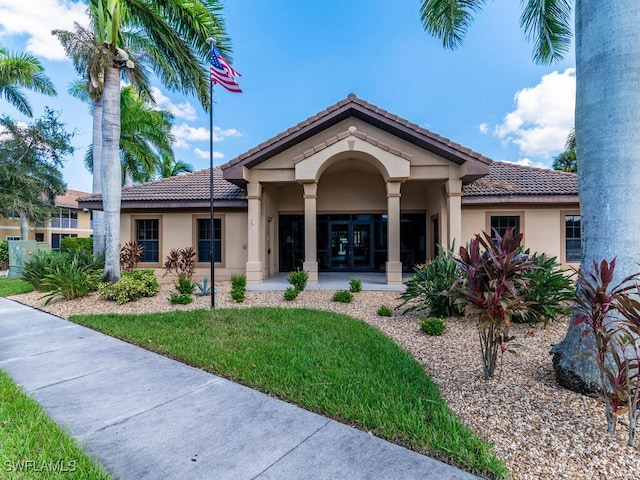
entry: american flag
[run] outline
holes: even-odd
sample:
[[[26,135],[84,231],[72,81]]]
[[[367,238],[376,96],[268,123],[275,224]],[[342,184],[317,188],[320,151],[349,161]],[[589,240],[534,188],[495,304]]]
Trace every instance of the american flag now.
[[[211,65],[210,70],[211,80],[214,84],[218,83],[231,92],[241,93],[242,91],[239,85],[233,77],[242,76],[228,64],[220,52],[213,43],[211,46]]]

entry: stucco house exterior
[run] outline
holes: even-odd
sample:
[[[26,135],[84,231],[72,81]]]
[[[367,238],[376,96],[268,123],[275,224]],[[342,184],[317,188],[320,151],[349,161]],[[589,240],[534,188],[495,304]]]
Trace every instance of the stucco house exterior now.
[[[303,268],[309,272],[311,283],[317,282],[319,273],[332,271],[385,273],[388,284],[401,284],[403,272],[411,272],[414,265],[433,257],[439,245],[464,244],[477,233],[512,226],[524,234],[524,245],[532,250],[555,256],[565,265],[580,262],[580,222],[577,175],[495,161],[351,95],[345,99],[305,120],[214,170],[214,254],[217,279],[229,278],[232,273],[246,273],[248,283],[259,283],[273,274]],[[198,252],[199,275],[206,277],[210,263],[209,169],[122,189],[121,241],[137,240],[146,246],[142,266],[160,268],[170,249],[193,245]],[[95,195],[80,199],[81,208],[101,209],[101,196]]]
[[[89,193],[76,190],[67,190],[64,195],[60,195],[55,198],[56,213],[49,221],[29,224],[29,238],[21,239],[20,220],[16,218],[6,218],[0,217],[0,240],[33,240],[43,243],[48,243],[53,250],[59,250],[61,239],[67,237],[88,237],[92,236],[91,213],[87,208],[85,212],[78,204],[78,198],[89,195]]]

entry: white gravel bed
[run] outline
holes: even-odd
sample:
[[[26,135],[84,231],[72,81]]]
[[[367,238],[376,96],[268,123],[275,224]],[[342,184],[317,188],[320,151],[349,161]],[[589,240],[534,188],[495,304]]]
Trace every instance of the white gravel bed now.
[[[516,477],[523,480],[546,479],[592,480],[597,479],[640,479],[640,452],[626,445],[627,432],[623,425],[615,439],[607,434],[603,407],[599,401],[564,389],[556,385],[549,350],[551,345],[561,340],[566,332],[567,319],[550,326],[546,329],[515,325],[512,330],[522,347],[518,356],[506,354],[495,378],[487,381],[482,376],[478,335],[472,320],[448,319],[446,332],[441,337],[429,337],[419,330],[419,314],[401,315],[397,309],[392,317],[379,317],[375,311],[383,304],[393,308],[399,304],[398,292],[359,292],[351,304],[332,303],[333,291],[304,291],[292,302],[285,301],[282,291],[247,291],[245,303],[237,304],[229,297],[230,286],[229,282],[220,282],[215,298],[217,307],[275,306],[320,308],[347,314],[361,319],[382,330],[417,359],[440,388],[452,411],[478,435],[494,445],[494,450]],[[167,299],[174,286],[164,283],[158,296],[122,305],[100,299],[96,293],[85,299],[52,302],[45,308],[41,293],[34,292],[10,298],[65,318],[73,314],[94,313],[138,313],[209,308],[211,297],[198,297],[189,305],[171,305]]]

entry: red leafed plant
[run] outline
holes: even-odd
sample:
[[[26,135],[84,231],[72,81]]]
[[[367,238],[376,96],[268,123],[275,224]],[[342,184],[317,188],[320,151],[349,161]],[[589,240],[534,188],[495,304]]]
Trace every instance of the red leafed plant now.
[[[197,254],[193,247],[189,246],[181,249],[172,249],[169,253],[164,264],[165,271],[165,275],[172,273],[181,278],[190,280],[195,272],[196,264],[196,258]]]
[[[608,430],[611,434],[615,434],[619,415],[628,410],[630,427],[629,444],[633,445],[637,417],[638,393],[638,373],[640,321],[640,302],[629,294],[636,287],[635,283],[640,276],[636,274],[630,275],[617,284],[613,285],[616,262],[615,257],[610,263],[603,259],[599,264],[594,260],[592,270],[582,269],[578,272],[578,287],[576,293],[574,312],[574,325],[587,325],[582,334],[583,338],[591,335],[594,340],[593,350],[584,354],[593,356],[600,373],[600,394],[605,404]]]
[[[457,303],[464,305],[466,314],[476,316],[481,348],[484,377],[488,379],[494,375],[498,356],[507,351],[514,352],[509,345],[514,338],[509,335],[510,316],[515,313],[525,317],[528,304],[520,294],[530,281],[522,273],[535,267],[529,260],[527,255],[521,252],[519,248],[522,240],[522,234],[514,235],[514,228],[508,228],[502,237],[494,230],[495,240],[485,232],[474,237],[467,247],[460,247],[459,257],[456,261],[465,275],[452,286],[451,295],[455,297]]]
[[[131,272],[136,268],[143,254],[144,248],[139,242],[135,241],[131,241],[126,243],[121,247],[120,252],[120,269]]]

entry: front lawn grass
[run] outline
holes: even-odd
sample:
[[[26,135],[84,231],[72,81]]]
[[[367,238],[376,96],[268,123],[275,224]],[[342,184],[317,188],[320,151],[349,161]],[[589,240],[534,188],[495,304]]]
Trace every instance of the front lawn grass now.
[[[0,478],[33,479],[48,479],[107,480],[111,477],[98,465],[93,462],[56,423],[49,419],[41,407],[30,397],[23,392],[4,371],[0,371]]]
[[[452,463],[479,474],[501,477],[508,475],[507,470],[488,445],[480,440],[451,413],[435,385],[416,361],[389,338],[363,321],[335,313],[308,309],[261,308],[202,310],[134,315],[117,315],[113,314],[73,316],[70,320],[236,381],[394,442]]]
[[[34,290],[33,286],[29,283],[25,281],[18,278],[8,278],[0,278],[0,297],[5,297],[30,292]]]

